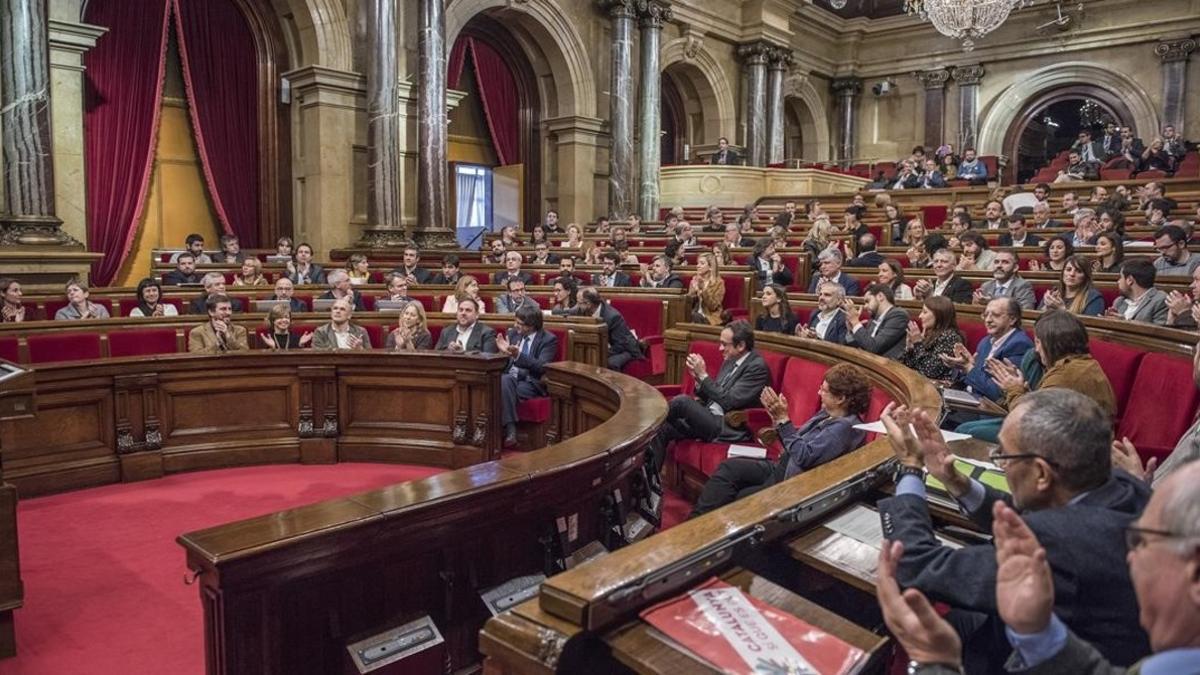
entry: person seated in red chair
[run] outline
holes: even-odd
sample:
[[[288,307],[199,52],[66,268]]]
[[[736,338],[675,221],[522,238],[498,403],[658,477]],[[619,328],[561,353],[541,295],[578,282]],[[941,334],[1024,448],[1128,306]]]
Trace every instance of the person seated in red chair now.
[[[526,282],[516,277],[509,277],[506,283],[507,292],[495,299],[495,313],[500,314],[516,314],[522,307],[530,307],[539,312],[541,311],[539,304],[526,293]]]
[[[330,309],[331,322],[317,328],[313,334],[312,344],[315,349],[327,349],[348,350],[371,349],[370,336],[364,328],[350,322],[354,309],[349,297],[342,297],[335,300]]]
[[[508,367],[501,377],[502,411],[502,420],[504,431],[504,448],[516,445],[517,406],[522,401],[547,395],[547,389],[543,379],[547,365],[555,359],[558,349],[558,341],[556,336],[543,328],[543,315],[537,307],[528,305],[517,308],[513,327],[505,334],[496,334],[496,346],[499,352],[509,356]]]
[[[988,176],[988,171],[986,165],[976,157],[976,149],[968,147],[964,149],[962,159],[957,168],[956,178],[962,180],[966,180],[973,185],[979,185],[986,184]]]
[[[835,248],[826,248],[819,253],[817,257],[818,274],[814,275],[809,286],[809,293],[815,293],[820,283],[828,282],[840,284],[848,296],[857,296],[860,292],[860,286],[858,281],[852,277],[842,272],[843,262],[843,254]]]
[[[282,351],[304,348],[310,346],[314,336],[310,331],[300,334],[290,330],[292,321],[292,311],[287,305],[273,305],[269,311],[265,320],[267,331],[259,336],[265,348],[274,351]]]
[[[648,447],[655,474],[660,473],[665,460],[668,446],[673,440],[694,439],[707,442],[736,442],[749,440],[749,431],[731,427],[724,421],[724,415],[729,412],[754,407],[770,380],[770,372],[763,357],[754,348],[754,330],[748,322],[741,320],[731,323],[722,330],[719,339],[723,362],[716,377],[710,377],[703,357],[695,352],[686,357],[686,365],[696,383],[696,398],[684,395],[675,396],[670,402],[667,418]]]
[[[188,352],[195,354],[219,354],[238,351],[245,351],[249,349],[247,331],[244,327],[232,324],[231,318],[233,312],[231,298],[221,293],[215,293],[207,296],[205,300],[209,321],[192,329],[188,336]]]
[[[932,267],[935,277],[933,282],[927,279],[920,279],[913,287],[915,299],[922,300],[929,296],[944,296],[948,297],[957,304],[968,304],[972,302],[974,289],[968,280],[956,274],[957,260],[957,254],[950,250],[943,248],[935,252],[932,257]]]
[[[850,364],[836,364],[828,370],[818,390],[822,409],[798,428],[789,418],[786,398],[769,387],[763,389],[760,398],[778,432],[783,451],[777,461],[742,457],[725,460],[707,481],[689,517],[699,516],[833,460],[861,446],[867,433],[853,427],[861,423],[870,401],[870,383],[860,369]]]
[[[290,278],[282,275],[276,282],[274,287],[275,291],[272,299],[288,301],[289,307],[293,313],[307,312],[308,308],[304,302],[294,297],[294,285]]]
[[[195,271],[196,259],[192,253],[186,251],[179,254],[175,259],[176,269],[168,272],[163,275],[163,283],[166,285],[175,285],[194,284],[201,283],[202,276]]]
[[[0,322],[23,322],[26,318],[25,308],[22,303],[23,293],[19,282],[11,278],[1,278],[0,284],[3,294],[3,305],[0,309]]]
[[[349,272],[344,269],[336,269],[328,272],[327,279],[330,289],[318,298],[323,300],[338,299],[344,298],[351,302],[354,310],[359,311],[364,311],[365,307],[362,295],[353,288]]]
[[[821,283],[817,289],[817,311],[811,313],[807,325],[797,326],[795,334],[802,338],[828,341],[837,344],[844,344],[847,332],[847,319],[842,307],[846,298],[844,289],[841,285],[827,281]]]
[[[427,326],[427,318],[423,306],[418,302],[410,302],[400,314],[399,326],[389,333],[385,341],[385,349],[392,351],[403,351],[433,349],[432,335]]]
[[[611,288],[616,287],[630,287],[634,285],[629,274],[619,269],[620,259],[620,254],[614,250],[603,252],[601,260],[602,271],[592,275],[592,285],[599,287]]]
[[[456,285],[459,279],[462,275],[460,268],[460,260],[458,256],[453,254],[449,254],[443,257],[441,265],[441,272],[436,273],[430,278],[429,283],[435,284]]]
[[[673,263],[667,255],[657,255],[648,266],[642,264],[642,271],[641,288],[671,288],[684,289],[684,284],[681,278],[673,272]]]
[[[208,272],[203,278],[204,293],[190,304],[188,310],[188,314],[203,314],[207,312],[206,298],[213,294],[226,294],[225,276],[219,272]],[[238,313],[243,311],[242,301],[235,299],[230,299],[233,312]]]
[[[909,317],[905,310],[894,305],[894,292],[890,286],[876,283],[868,287],[864,294],[866,302],[865,306],[872,318],[868,323],[861,320],[861,308],[848,298],[843,303],[847,326],[845,341],[847,345],[858,347],[868,352],[892,359],[899,359],[904,350]]]
[[[88,300],[89,292],[88,284],[80,279],[71,279],[66,285],[66,294],[68,301],[68,305],[59,309],[56,313],[54,320],[108,319],[110,315],[107,308],[102,305],[92,303]]]
[[[178,316],[178,310],[174,305],[162,302],[162,288],[157,280],[148,277],[139,282],[137,289],[137,305],[129,313],[130,318],[162,317]]]
[[[520,280],[528,285],[533,283],[533,278],[531,274],[521,270],[522,258],[521,253],[515,250],[510,250],[505,253],[504,260],[505,270],[495,273],[492,280],[494,285],[506,285],[510,279]]]
[[[205,240],[203,236],[197,233],[192,233],[187,236],[185,240],[185,251],[176,253],[170,259],[170,263],[176,263],[181,256],[186,252],[191,254],[196,264],[210,264],[214,261],[204,252]]]
[[[494,330],[487,326],[478,322],[479,310],[479,301],[472,297],[464,297],[458,301],[456,309],[456,324],[442,330],[436,349],[440,351],[447,351],[460,353],[467,352],[497,353],[496,335]]]
[[[246,254],[240,250],[240,243],[237,236],[229,234],[224,234],[219,238],[221,250],[212,256],[212,262],[220,264],[226,264],[241,263],[246,260]]]

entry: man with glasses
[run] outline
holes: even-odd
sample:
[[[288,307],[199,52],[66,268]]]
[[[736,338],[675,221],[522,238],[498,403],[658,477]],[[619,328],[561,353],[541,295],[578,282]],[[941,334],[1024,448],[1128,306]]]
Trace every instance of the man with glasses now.
[[[995,592],[998,613],[1013,651],[1006,668],[1033,675],[1057,675],[1061,673],[1168,675],[1200,672],[1200,559],[1200,489],[1200,462],[1185,466],[1156,489],[1140,518],[1124,529],[1126,560],[1136,596],[1141,624],[1149,636],[1154,653],[1127,670],[1116,666],[1067,624],[1056,601],[1061,592],[1052,565],[1047,565],[1051,544],[1041,541],[1033,528],[1009,508],[997,505],[994,510],[997,577]],[[917,665],[908,672],[944,675],[961,671],[963,648],[952,626],[940,618],[920,592],[900,592],[896,571],[903,549],[893,541],[881,551],[878,589],[885,621]]]
[[[933,532],[924,483],[924,471],[941,482],[963,511],[983,532],[991,533],[994,501],[1009,501],[1046,546],[1046,559],[1054,576],[1056,609],[1063,622],[1081,638],[1092,643],[1112,662],[1127,667],[1149,653],[1149,642],[1138,624],[1137,602],[1125,563],[1124,529],[1141,513],[1150,496],[1147,484],[1123,471],[1113,471],[1110,457],[1112,438],[1110,417],[1091,398],[1070,390],[1053,388],[1033,392],[1021,398],[1004,422],[999,434],[1000,445],[990,459],[1005,471],[1012,498],[956,471],[954,456],[927,413],[889,405],[882,417],[899,464],[895,496],[878,502],[884,538],[901,541],[904,549],[896,572],[901,585],[919,590],[954,608],[947,617],[965,641],[968,659],[992,659],[991,664],[969,663],[968,671],[990,667],[996,672],[1007,647],[997,615],[996,582],[996,549],[991,543],[954,548],[941,544]]]
[[[526,282],[518,278],[510,277],[505,284],[507,289],[507,293],[496,298],[496,313],[501,314],[515,314],[523,307],[530,307],[540,313],[541,309],[537,302],[527,295],[526,288]]]
[[[1160,255],[1153,263],[1158,275],[1173,276],[1191,276],[1200,265],[1200,255],[1191,253],[1187,248],[1187,236],[1183,229],[1175,225],[1167,225],[1158,229],[1155,233],[1154,244]]]

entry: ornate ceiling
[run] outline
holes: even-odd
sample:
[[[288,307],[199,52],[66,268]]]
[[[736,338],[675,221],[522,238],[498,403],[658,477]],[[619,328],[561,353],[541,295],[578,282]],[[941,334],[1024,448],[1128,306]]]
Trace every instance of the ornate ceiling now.
[[[903,0],[845,0],[842,8],[838,9],[834,8],[830,0],[812,0],[812,4],[817,7],[846,19],[859,17],[878,18],[898,15],[903,13]],[[832,0],[837,4],[842,4],[836,0]]]

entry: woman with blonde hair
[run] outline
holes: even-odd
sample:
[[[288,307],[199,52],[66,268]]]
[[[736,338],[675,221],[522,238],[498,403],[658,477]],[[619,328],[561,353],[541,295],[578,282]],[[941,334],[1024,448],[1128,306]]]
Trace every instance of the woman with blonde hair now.
[[[247,257],[242,264],[240,274],[235,275],[232,286],[253,286],[268,285],[268,281],[262,273],[262,262],[256,257]]]
[[[385,341],[385,350],[403,350],[430,349],[434,346],[431,334],[427,327],[427,318],[423,306],[418,302],[410,302],[401,313],[399,325],[389,333]]]
[[[267,331],[259,336],[266,348],[276,351],[308,347],[312,343],[313,335],[311,331],[300,335],[290,330],[292,318],[292,313],[289,305],[283,304],[273,305],[265,318]]]
[[[349,275],[350,283],[354,285],[359,285],[369,283],[370,278],[369,263],[367,257],[363,254],[357,253],[350,255],[346,263],[345,268]]]
[[[829,247],[833,240],[833,236],[835,231],[835,227],[827,217],[823,216],[816,219],[811,226],[802,243],[803,248],[811,255],[814,260],[821,252]]]
[[[569,223],[566,229],[567,239],[560,244],[560,247],[567,248],[573,248],[580,249],[583,245],[583,234],[582,229],[577,223]]]
[[[723,266],[729,266],[734,264],[734,262],[728,245],[724,242],[718,242],[713,245],[712,250],[713,255],[717,258],[718,263]]]
[[[446,313],[453,313],[457,312],[459,302],[464,299],[470,298],[476,301],[480,315],[485,314],[484,302],[480,295],[480,290],[478,281],[472,276],[464,275],[459,280],[456,285],[454,294],[446,298],[442,311]]]
[[[716,325],[722,324],[723,303],[725,284],[720,275],[719,264],[714,254],[710,252],[699,254],[697,261],[697,270],[691,281],[687,294],[693,304],[692,316],[694,321]]]

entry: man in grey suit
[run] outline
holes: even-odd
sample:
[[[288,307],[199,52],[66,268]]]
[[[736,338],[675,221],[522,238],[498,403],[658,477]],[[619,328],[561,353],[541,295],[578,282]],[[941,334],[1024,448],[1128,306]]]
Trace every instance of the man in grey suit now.
[[[1109,317],[1166,326],[1168,316],[1167,294],[1155,287],[1157,271],[1151,261],[1142,258],[1126,259],[1122,265],[1118,280],[1118,286],[1121,296],[1105,314]]]
[[[546,386],[542,380],[547,365],[556,359],[558,348],[558,338],[553,334],[543,329],[543,315],[536,306],[525,305],[516,310],[514,325],[506,334],[498,334],[495,339],[498,351],[509,355],[509,366],[501,377],[502,409],[502,421],[504,429],[504,447],[513,447],[516,443],[517,406],[521,401],[547,395]]]
[[[314,349],[331,349],[344,350],[371,349],[371,343],[369,335],[363,327],[350,323],[354,308],[351,300],[348,296],[335,299],[330,308],[331,322],[316,328],[313,333],[312,345]]]
[[[1200,552],[1200,492],[1193,487],[1200,481],[1200,462],[1193,462],[1169,477],[1154,492],[1142,515],[1124,531],[1129,552],[1126,557],[1143,627],[1147,630],[1155,653],[1126,668],[1114,666],[1097,648],[1069,629],[1057,614],[1055,577],[1046,560],[1050,557],[1035,533],[1011,508],[998,504],[993,508],[997,574],[995,593],[999,616],[1006,625],[1006,637],[1014,649],[1005,670],[1036,675],[1150,675],[1200,672],[1200,582],[1195,573]],[[878,593],[885,621],[917,666],[909,671],[932,675],[950,675],[962,661],[962,646],[950,624],[938,616],[926,598],[914,590],[901,594],[896,577],[897,560],[904,551],[898,542],[890,542],[880,553]]]
[[[665,460],[668,445],[675,440],[694,439],[709,442],[715,441],[734,442],[747,440],[750,436],[746,430],[729,427],[724,418],[725,413],[758,406],[763,389],[770,384],[770,372],[764,359],[754,348],[754,329],[747,321],[739,320],[729,324],[720,334],[720,348],[724,359],[716,378],[710,377],[703,357],[695,353],[687,355],[686,365],[695,381],[695,398],[681,394],[671,399],[667,417],[651,444],[653,472],[660,472]]]
[[[928,414],[889,406],[881,415],[898,460],[895,496],[878,501],[884,538],[904,544],[896,572],[900,584],[925,593],[953,607],[948,619],[967,643],[968,672],[998,672],[1007,646],[997,612],[997,548],[990,543],[953,548],[943,545],[935,538],[925,491],[924,472],[939,480],[964,512],[984,533],[993,533],[993,503],[1011,501],[1029,527],[1048,545],[1044,556],[1053,574],[1056,588],[1055,605],[1065,624],[1119,665],[1129,666],[1150,653],[1150,643],[1138,624],[1137,600],[1125,561],[1125,531],[1143,511],[1151,492],[1145,482],[1111,466],[1112,420],[1094,400],[1076,391],[1049,387],[1024,395],[1005,419],[999,435],[1000,447],[990,458],[1005,472],[1012,496],[1006,495],[960,473],[939,429]]]
[[[977,305],[986,305],[992,299],[998,297],[1011,297],[1025,310],[1036,310],[1036,296],[1031,284],[1019,275],[1016,253],[1006,250],[996,250],[993,266],[993,279],[983,284],[973,295],[973,303]]]
[[[894,305],[894,291],[890,285],[876,283],[868,287],[865,293],[866,307],[872,317],[872,321],[864,322],[860,318],[861,308],[854,304],[852,300],[846,299],[843,306],[847,323],[846,344],[858,347],[866,351],[893,359],[898,359],[905,349],[905,340],[909,317],[905,310]]]
[[[530,307],[540,312],[540,307],[536,301],[527,295],[526,288],[526,282],[516,277],[511,277],[506,281],[507,293],[496,298],[495,303],[495,311],[499,314],[516,314],[521,307]]]
[[[456,313],[456,324],[443,329],[435,349],[441,351],[460,352],[479,352],[492,354],[498,351],[495,332],[489,327],[478,322],[478,309],[475,299],[465,298],[459,301]]]

